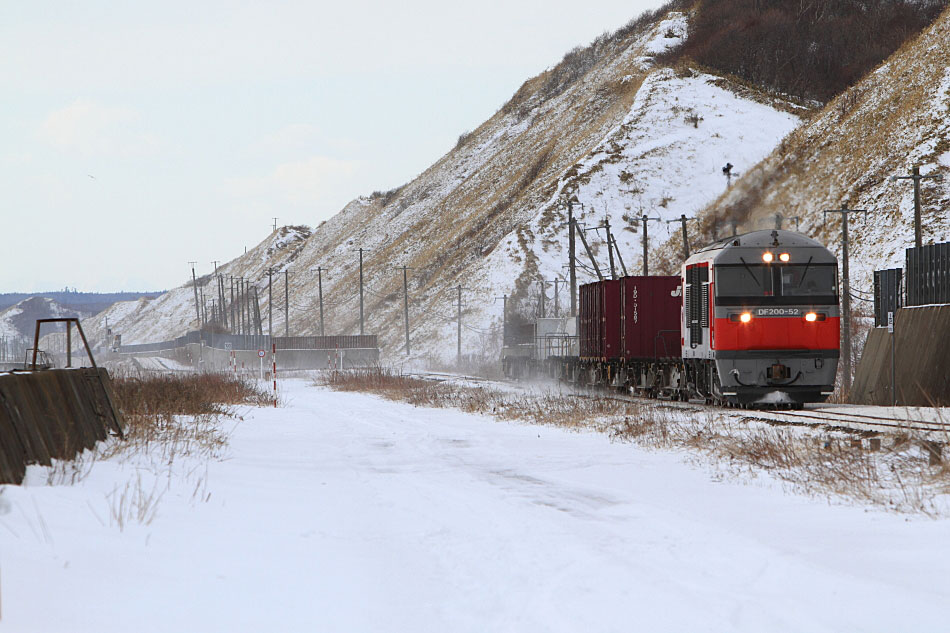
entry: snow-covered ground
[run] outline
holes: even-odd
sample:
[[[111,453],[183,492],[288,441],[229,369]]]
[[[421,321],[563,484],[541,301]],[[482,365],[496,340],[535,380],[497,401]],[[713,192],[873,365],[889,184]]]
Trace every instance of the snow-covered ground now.
[[[227,458],[208,463],[179,456],[170,472],[159,464],[98,461],[76,485],[47,486],[45,469],[31,468],[29,486],[5,488],[0,498],[3,630],[18,631],[849,631],[944,630],[950,594],[950,524],[946,521],[902,516],[789,495],[767,476],[745,484],[728,480],[676,453],[649,452],[628,444],[613,444],[603,435],[512,423],[440,409],[421,409],[360,394],[336,393],[293,379],[284,383],[283,408],[247,410],[234,428]],[[111,516],[130,479],[134,489],[161,494],[150,522],[127,521],[122,530]]]

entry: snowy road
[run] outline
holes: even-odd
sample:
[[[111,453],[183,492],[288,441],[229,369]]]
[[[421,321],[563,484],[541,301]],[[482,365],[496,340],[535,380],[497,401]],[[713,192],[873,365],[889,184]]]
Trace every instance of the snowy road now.
[[[230,458],[208,467],[206,502],[193,500],[194,478],[170,484],[150,525],[109,526],[105,496],[130,469],[102,462],[76,486],[7,488],[0,498],[2,631],[930,631],[945,630],[950,600],[950,521],[902,517],[783,494],[778,484],[764,478],[750,483],[720,482],[708,468],[685,464],[683,454],[646,452],[631,445],[609,443],[605,436],[508,423],[446,410],[419,409],[358,394],[340,394],[288,380],[284,408],[252,410],[232,434]]]

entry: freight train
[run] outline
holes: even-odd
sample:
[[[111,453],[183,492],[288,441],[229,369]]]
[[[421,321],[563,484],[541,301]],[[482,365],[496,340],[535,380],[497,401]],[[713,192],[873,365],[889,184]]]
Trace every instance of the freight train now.
[[[505,372],[512,377],[536,370],[577,384],[610,386],[644,396],[737,406],[799,408],[805,403],[823,401],[833,392],[839,355],[840,321],[836,256],[818,242],[789,230],[764,230],[731,237],[706,246],[687,259],[678,276],[630,276],[581,285],[575,354],[539,356],[537,352],[546,346],[535,343],[533,356],[507,346],[503,361]]]

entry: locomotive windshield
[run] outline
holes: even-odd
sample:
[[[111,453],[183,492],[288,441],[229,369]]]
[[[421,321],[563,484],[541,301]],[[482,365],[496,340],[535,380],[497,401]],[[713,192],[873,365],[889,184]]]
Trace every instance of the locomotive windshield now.
[[[749,264],[720,265],[715,267],[715,292],[717,305],[741,305],[810,304],[831,305],[837,303],[837,266],[833,264]]]

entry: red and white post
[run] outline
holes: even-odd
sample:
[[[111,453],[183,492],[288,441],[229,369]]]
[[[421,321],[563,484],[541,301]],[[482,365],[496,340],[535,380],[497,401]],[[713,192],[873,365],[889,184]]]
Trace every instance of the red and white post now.
[[[274,402],[274,407],[277,408],[277,382],[276,359],[277,358],[276,351],[276,344],[272,342],[272,364],[273,380]]]

